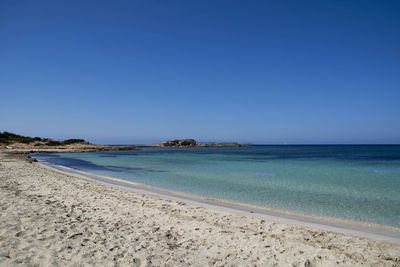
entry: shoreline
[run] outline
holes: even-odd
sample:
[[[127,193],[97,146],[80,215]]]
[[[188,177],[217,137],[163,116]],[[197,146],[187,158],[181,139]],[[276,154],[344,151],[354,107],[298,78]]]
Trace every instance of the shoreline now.
[[[263,206],[258,206],[250,204],[221,199],[207,197],[175,191],[130,181],[115,177],[97,174],[56,164],[42,160],[38,160],[39,164],[65,174],[73,174],[93,180],[121,187],[166,197],[172,198],[179,201],[188,201],[188,202],[214,209],[237,213],[258,218],[272,220],[278,223],[290,224],[296,226],[303,226],[308,227],[361,237],[371,238],[376,240],[390,242],[400,244],[400,228],[363,221],[359,221],[321,215],[288,210]]]
[[[245,211],[237,211],[227,208],[149,192],[139,188],[129,188],[92,179],[80,173],[68,173],[29,159],[28,155],[4,153],[0,152],[0,226],[0,266],[11,266],[19,265],[30,266],[178,266],[372,266],[398,266],[400,262],[400,244],[356,236],[353,231],[344,234],[326,229],[322,230],[310,224],[308,227],[290,223],[289,220]]]

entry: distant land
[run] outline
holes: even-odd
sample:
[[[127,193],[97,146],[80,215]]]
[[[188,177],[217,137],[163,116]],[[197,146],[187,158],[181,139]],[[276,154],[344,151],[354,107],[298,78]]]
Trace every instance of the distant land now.
[[[249,146],[233,142],[234,143],[220,143],[216,142],[207,144],[198,143],[195,139],[170,140],[156,144],[144,145],[109,145],[93,144],[83,139],[67,139],[62,141],[58,141],[47,138],[25,136],[5,131],[0,133],[0,150],[5,150],[27,152],[37,151],[50,152],[81,152],[104,151],[113,151],[134,150],[146,147],[169,147],[173,148],[196,147],[236,147]]]
[[[243,145],[235,142],[231,143],[221,143],[215,142],[206,144],[198,143],[193,139],[182,139],[180,140],[172,140],[163,142],[156,144],[148,145],[145,147],[236,147],[249,146],[247,145]]]
[[[23,152],[40,151],[47,152],[80,152],[103,151],[133,150],[135,150],[137,146],[117,145],[106,145],[92,144],[88,142],[83,139],[67,139],[63,141],[56,141],[48,138],[32,137],[24,136],[4,131],[6,132],[0,133],[0,150],[15,150]]]

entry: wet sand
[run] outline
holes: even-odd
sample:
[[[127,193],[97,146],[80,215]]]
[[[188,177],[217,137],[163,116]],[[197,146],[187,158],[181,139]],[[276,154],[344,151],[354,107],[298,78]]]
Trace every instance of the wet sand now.
[[[124,188],[117,184],[109,184],[78,173],[62,173],[35,162],[30,163],[22,158],[10,157],[0,152],[0,209],[0,265],[83,265],[184,266],[188,265],[247,266],[289,266],[334,266],[341,265],[400,266],[400,245],[368,238],[319,229],[311,225],[301,226],[291,223],[292,218],[283,218],[277,224],[275,216],[253,213],[248,210],[236,211],[227,207],[215,206],[211,203],[198,203],[191,199],[180,200],[174,196],[169,196],[154,192],[145,191],[140,188]]]

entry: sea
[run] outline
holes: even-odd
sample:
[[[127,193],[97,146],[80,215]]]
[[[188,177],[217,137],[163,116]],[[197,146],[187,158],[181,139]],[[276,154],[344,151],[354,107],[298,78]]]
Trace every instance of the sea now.
[[[396,227],[400,227],[400,145],[261,145],[252,147],[184,148],[145,148],[141,150],[76,153],[41,153],[31,154],[38,159],[64,166],[97,174],[110,176],[138,183],[199,196],[306,213],[373,223]]]

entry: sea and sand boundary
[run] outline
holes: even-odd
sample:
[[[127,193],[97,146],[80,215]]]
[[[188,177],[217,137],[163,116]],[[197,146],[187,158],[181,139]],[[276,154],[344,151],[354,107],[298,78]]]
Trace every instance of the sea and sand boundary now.
[[[292,225],[309,227],[321,230],[332,231],[344,234],[375,239],[375,240],[386,241],[400,244],[400,229],[395,227],[359,221],[336,218],[314,214],[310,214],[268,207],[257,206],[253,205],[220,199],[208,198],[196,195],[173,191],[162,188],[147,185],[129,181],[116,177],[106,176],[75,169],[41,160],[38,162],[46,167],[60,172],[65,174],[76,175],[81,178],[87,178],[98,181],[135,190],[144,193],[149,193],[171,198],[177,201],[186,201],[192,204],[201,205],[205,207],[224,211],[237,213],[243,215],[248,215],[257,218],[271,220],[278,223],[283,223]]]

